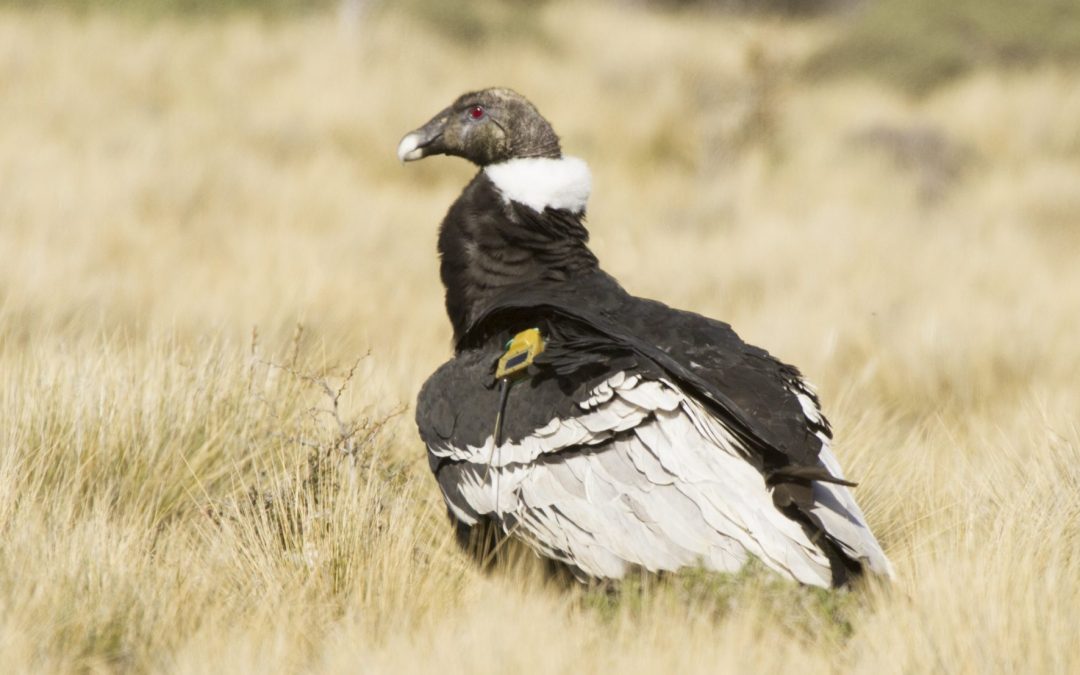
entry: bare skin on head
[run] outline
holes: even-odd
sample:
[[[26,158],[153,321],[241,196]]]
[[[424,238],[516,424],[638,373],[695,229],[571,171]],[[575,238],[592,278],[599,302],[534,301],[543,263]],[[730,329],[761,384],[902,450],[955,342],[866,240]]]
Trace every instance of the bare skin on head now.
[[[399,160],[412,161],[439,154],[462,157],[482,167],[518,158],[546,158],[557,159],[562,156],[558,137],[548,122],[526,98],[508,88],[490,88],[464,94],[421,127],[407,134],[398,146]]]

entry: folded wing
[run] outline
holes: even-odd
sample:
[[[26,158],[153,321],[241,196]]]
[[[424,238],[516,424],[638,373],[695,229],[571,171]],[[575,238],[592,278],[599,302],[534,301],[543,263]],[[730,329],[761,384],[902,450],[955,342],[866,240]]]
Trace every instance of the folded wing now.
[[[573,414],[556,416],[527,435],[496,447],[490,435],[481,445],[455,445],[447,438],[427,437],[431,463],[453,516],[467,526],[491,518],[507,533],[522,538],[539,553],[565,563],[581,577],[618,578],[634,567],[663,572],[698,565],[715,571],[736,572],[752,555],[782,576],[816,586],[830,586],[833,576],[828,555],[799,524],[777,509],[762,473],[747,461],[738,439],[724,424],[670,380],[620,371],[600,383],[579,402]],[[844,485],[814,483],[814,511],[830,540],[852,558],[863,562],[875,571],[890,575],[891,569],[848,490]],[[822,454],[823,466],[839,477],[839,470],[826,442]]]

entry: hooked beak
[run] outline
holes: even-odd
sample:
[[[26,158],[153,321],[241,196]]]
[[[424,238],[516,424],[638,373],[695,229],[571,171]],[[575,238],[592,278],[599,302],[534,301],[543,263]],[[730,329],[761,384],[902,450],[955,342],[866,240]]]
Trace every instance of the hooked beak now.
[[[405,162],[418,160],[430,155],[445,153],[445,148],[442,143],[442,136],[450,113],[444,111],[420,128],[407,134],[398,145],[397,152],[400,161]]]

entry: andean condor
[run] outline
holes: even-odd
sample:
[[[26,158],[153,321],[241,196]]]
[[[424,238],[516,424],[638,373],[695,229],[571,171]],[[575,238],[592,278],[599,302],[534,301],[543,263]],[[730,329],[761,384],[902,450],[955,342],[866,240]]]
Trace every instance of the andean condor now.
[[[592,178],[585,162],[562,154],[558,135],[530,102],[510,89],[494,88],[465,94],[399,143],[398,158],[407,162],[438,154],[460,156],[481,168],[442,220],[438,241],[446,308],[454,331],[454,355],[427,380],[418,397],[416,420],[432,469],[464,546],[484,530],[519,539],[539,554],[567,566],[579,580],[618,579],[634,568],[660,572],[695,566],[726,572],[738,571],[752,556],[785,578],[822,587],[842,585],[865,570],[891,578],[893,568],[869,528],[830,447],[831,432],[814,390],[795,368],[742,341],[727,324],[631,295],[597,265],[583,221]]]

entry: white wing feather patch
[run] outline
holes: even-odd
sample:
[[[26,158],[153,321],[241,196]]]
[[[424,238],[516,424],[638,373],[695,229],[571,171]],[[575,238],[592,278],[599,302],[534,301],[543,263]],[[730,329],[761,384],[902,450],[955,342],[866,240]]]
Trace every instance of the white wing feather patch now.
[[[815,506],[812,510],[830,536],[843,550],[846,555],[864,562],[871,571],[889,578],[895,577],[894,568],[870,530],[865,517],[849,488],[838,484],[815,482],[813,488]],[[815,389],[810,383],[800,378],[792,387],[808,420],[819,425],[823,424],[824,417],[817,402]],[[819,459],[824,467],[836,478],[846,478],[832,450],[830,437],[819,430],[816,434],[822,443]]]
[[[721,423],[671,382],[618,373],[596,387],[580,405],[581,415],[568,419],[555,419],[517,443],[505,443],[495,451],[492,437],[481,447],[430,446],[432,455],[467,462],[458,490],[465,503],[455,505],[449,495],[444,496],[455,515],[475,513],[514,523],[513,534],[522,538],[540,554],[565,562],[589,577],[620,578],[633,565],[656,571],[701,565],[714,571],[738,571],[752,554],[781,575],[806,584],[829,587],[832,577],[828,557],[807,536],[801,526],[777,510],[761,473],[743,459],[739,443]],[[870,531],[848,488],[839,485],[814,483],[815,512],[831,538],[850,556],[864,560],[872,571],[891,576],[891,565]],[[813,398],[793,388],[808,419],[820,425],[823,419]],[[836,477],[842,476],[825,434],[821,462]]]

